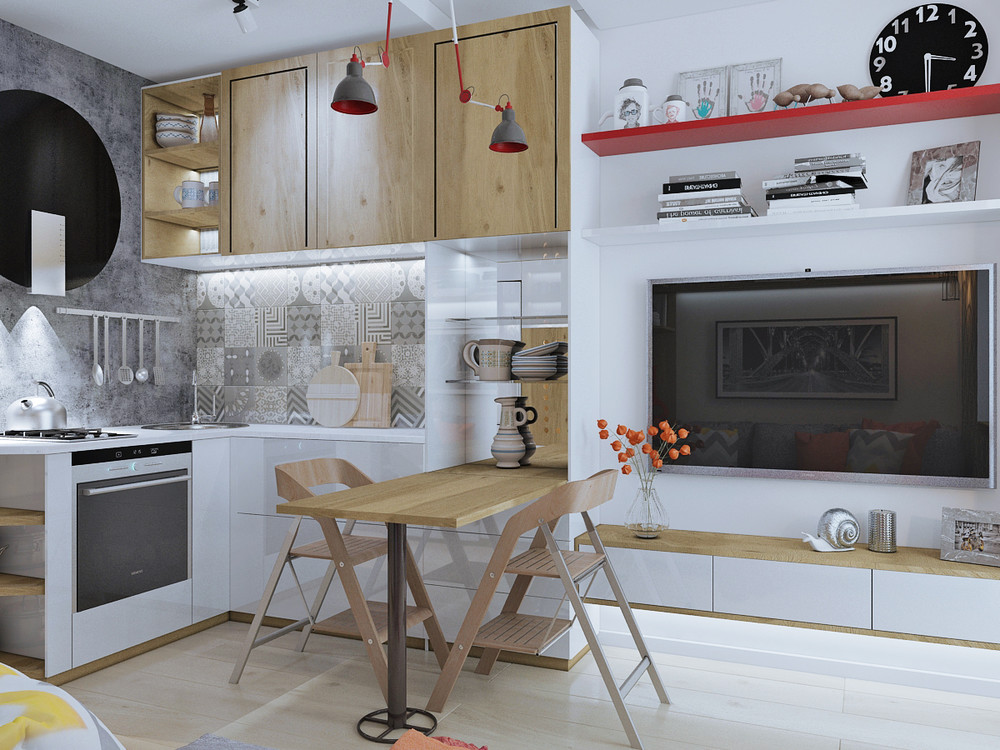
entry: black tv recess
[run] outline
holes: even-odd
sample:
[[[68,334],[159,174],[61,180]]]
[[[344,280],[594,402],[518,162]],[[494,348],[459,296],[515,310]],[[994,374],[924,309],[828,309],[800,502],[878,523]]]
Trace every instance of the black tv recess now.
[[[664,466],[664,471],[695,474],[800,478],[978,488],[995,488],[995,329],[996,265],[970,265],[753,276],[649,280],[649,413],[651,425],[666,419],[693,432],[696,447],[691,456]]]

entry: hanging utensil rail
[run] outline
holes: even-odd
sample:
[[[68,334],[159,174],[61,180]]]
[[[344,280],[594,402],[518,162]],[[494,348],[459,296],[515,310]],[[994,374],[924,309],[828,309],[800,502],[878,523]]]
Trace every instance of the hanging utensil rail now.
[[[115,319],[125,319],[149,321],[157,321],[167,323],[180,323],[180,318],[172,316],[165,316],[141,314],[137,313],[113,312],[71,308],[57,307],[56,312],[60,314],[83,316],[105,316]]]

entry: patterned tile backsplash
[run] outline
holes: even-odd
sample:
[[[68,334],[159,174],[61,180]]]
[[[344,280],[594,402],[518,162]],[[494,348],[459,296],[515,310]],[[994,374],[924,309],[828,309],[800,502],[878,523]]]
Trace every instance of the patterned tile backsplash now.
[[[425,354],[425,261],[415,260],[204,273],[197,280],[197,337],[198,409],[211,414],[214,400],[217,419],[258,423],[315,424],[306,405],[308,383],[321,368],[330,364],[333,351],[341,354],[341,363],[360,362],[362,342],[376,342],[376,362],[392,362],[391,422],[394,427],[423,427],[425,418],[424,358]]]

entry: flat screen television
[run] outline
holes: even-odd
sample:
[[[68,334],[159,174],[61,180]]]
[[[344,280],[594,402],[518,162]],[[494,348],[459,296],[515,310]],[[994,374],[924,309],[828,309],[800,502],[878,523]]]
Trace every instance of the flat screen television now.
[[[995,265],[977,265],[740,277],[661,279],[649,281],[649,361],[650,425],[665,420],[691,430],[692,455],[664,465],[664,471],[721,475],[806,478],[980,488],[995,487]]]

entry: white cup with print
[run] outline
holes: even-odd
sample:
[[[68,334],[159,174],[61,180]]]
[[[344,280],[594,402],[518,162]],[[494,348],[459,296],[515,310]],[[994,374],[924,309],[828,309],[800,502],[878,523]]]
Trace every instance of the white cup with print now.
[[[207,191],[207,205],[212,206],[218,205],[219,201],[219,181],[213,181],[209,183]]]
[[[650,122],[650,115],[648,107],[648,92],[641,79],[635,78],[630,78],[625,80],[615,97],[614,107],[612,111],[604,113],[599,120],[598,127],[602,126],[609,118],[613,120],[614,129],[624,129],[648,126]]]
[[[688,119],[690,111],[689,107],[680,95],[674,94],[669,96],[661,105],[652,110],[652,115],[660,124],[669,124],[683,122]]]
[[[205,196],[206,191],[205,186],[201,181],[185,180],[182,184],[174,189],[174,199],[180,204],[182,208],[189,208],[202,207],[206,205]]]

